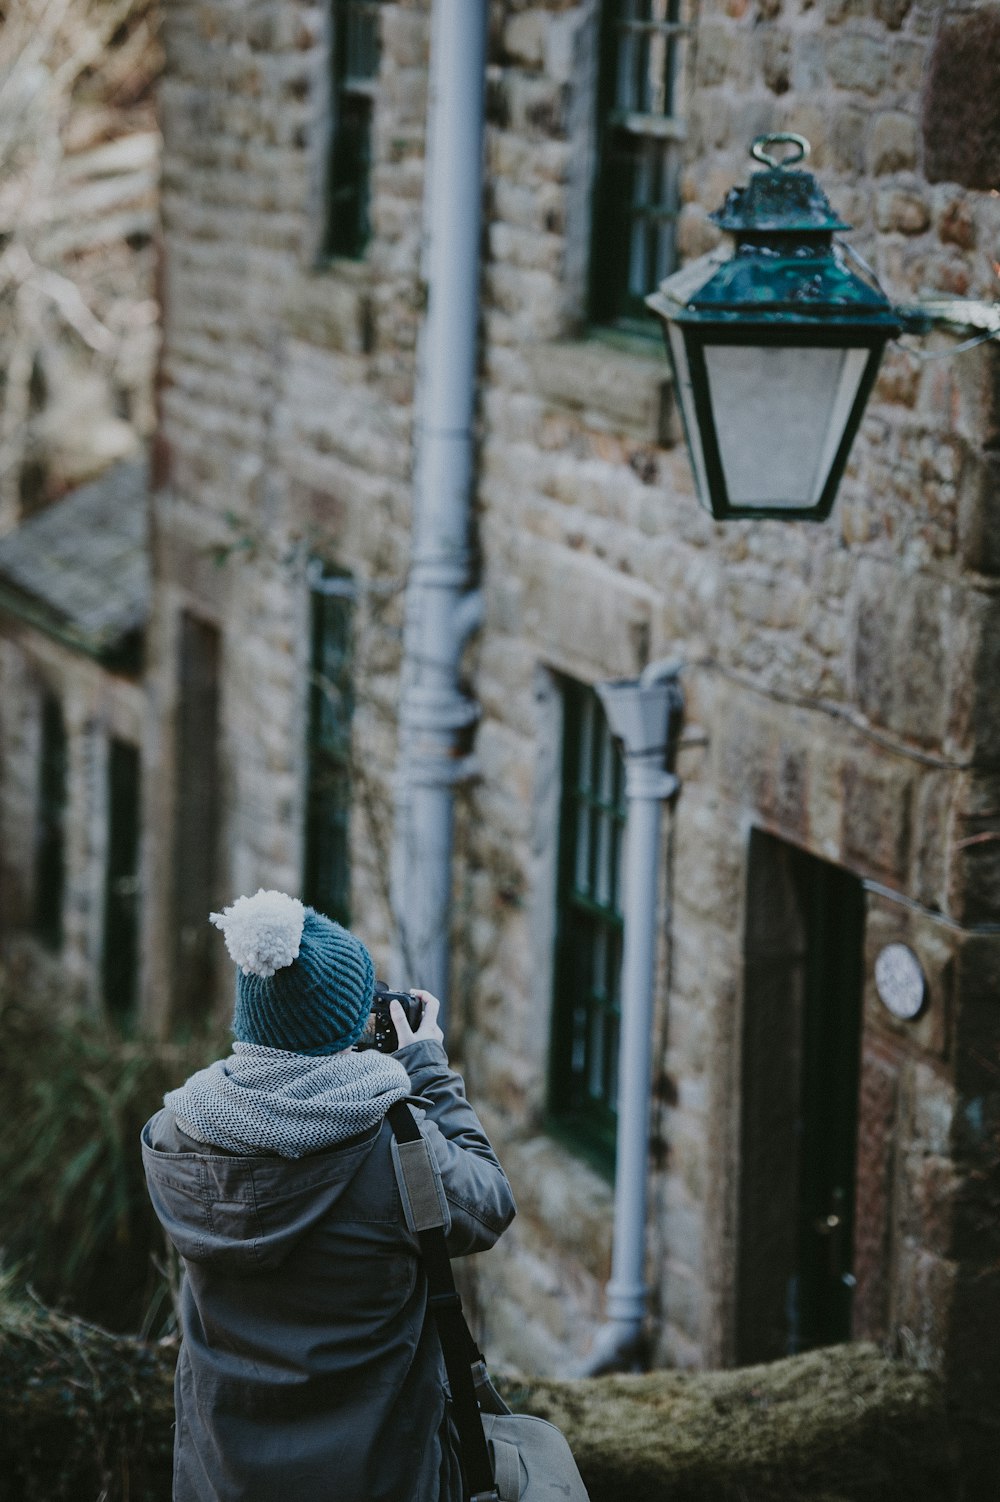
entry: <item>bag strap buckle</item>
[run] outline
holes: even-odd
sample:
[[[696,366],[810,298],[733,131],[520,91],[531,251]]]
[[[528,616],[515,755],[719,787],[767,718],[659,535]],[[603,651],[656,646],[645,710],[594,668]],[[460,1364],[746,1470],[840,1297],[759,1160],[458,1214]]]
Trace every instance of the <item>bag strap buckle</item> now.
[[[429,1294],[428,1303],[433,1313],[450,1310],[461,1312],[463,1307],[462,1299],[455,1289]]]

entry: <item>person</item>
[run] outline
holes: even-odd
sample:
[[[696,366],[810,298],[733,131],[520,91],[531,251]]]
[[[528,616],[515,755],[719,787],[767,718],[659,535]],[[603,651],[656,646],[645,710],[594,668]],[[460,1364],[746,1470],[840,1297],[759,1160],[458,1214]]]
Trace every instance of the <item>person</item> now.
[[[395,1142],[385,1113],[398,1100],[409,1101],[430,1151],[448,1221],[447,1244],[453,1256],[491,1247],[516,1213],[509,1183],[443,1047],[436,997],[418,989],[423,1015],[412,1030],[398,1001],[390,1004],[400,1046],[391,1054],[356,1046],[369,1022],[375,982],[371,955],[355,934],[284,893],[261,890],[213,916],[238,967],[232,1055],[189,1077],[143,1128],[141,1146],[151,1203],[183,1262],[179,1320],[182,1340],[175,1381],[174,1502],[461,1502],[462,1480],[441,1348],[428,1306],[423,1266],[394,1170]]]

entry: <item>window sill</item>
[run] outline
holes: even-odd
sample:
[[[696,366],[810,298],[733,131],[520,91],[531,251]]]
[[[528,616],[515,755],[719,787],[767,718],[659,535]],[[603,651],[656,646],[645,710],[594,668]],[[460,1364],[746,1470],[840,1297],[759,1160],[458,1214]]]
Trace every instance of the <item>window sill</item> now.
[[[618,329],[599,329],[578,340],[528,345],[524,352],[538,391],[555,405],[586,414],[589,425],[627,435],[658,447],[671,447],[679,440],[670,369],[659,342]]]
[[[352,355],[370,354],[373,342],[371,289],[373,280],[371,268],[367,262],[338,258],[316,263],[297,280],[289,295],[287,306],[288,328],[291,336],[318,347]]]
[[[604,1133],[586,1121],[550,1114],[546,1118],[544,1124],[547,1135],[555,1142],[585,1164],[609,1185],[613,1187],[615,1176],[615,1148]]]

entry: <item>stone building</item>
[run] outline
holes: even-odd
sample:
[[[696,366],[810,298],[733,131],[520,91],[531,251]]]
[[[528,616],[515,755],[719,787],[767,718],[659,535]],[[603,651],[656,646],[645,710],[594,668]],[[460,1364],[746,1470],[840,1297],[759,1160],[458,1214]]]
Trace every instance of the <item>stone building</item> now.
[[[709,214],[748,169],[747,144],[761,132],[793,130],[810,138],[816,174],[892,298],[997,295],[1000,6],[923,0],[510,0],[494,5],[489,67],[474,552],[486,610],[462,667],[481,712],[458,796],[450,1035],[518,1191],[519,1222],[477,1273],[473,1294],[487,1347],[521,1365],[551,1371],[583,1359],[601,1315],[610,1244],[622,793],[620,765],[592,686],[667,657],[684,659],[685,714],[662,874],[650,1213],[651,1360],[682,1365],[744,1362],[851,1335],[882,1340],[944,1370],[962,1392],[995,1391],[1000,1310],[996,1208],[1000,946],[998,475],[1000,385],[995,344],[957,354],[949,332],[890,346],[830,522],[714,524],[697,506],[658,334],[641,301],[664,273],[717,242]],[[229,974],[204,919],[209,907],[262,884],[294,890],[354,923],[391,967],[390,865],[403,600],[409,557],[429,40],[427,3],[171,0],[163,15],[162,345],[154,458],[143,777],[143,1023],[164,1032],[226,1005]],[[891,1016],[875,988],[875,960],[893,942],[917,957],[926,996],[915,1020]]]

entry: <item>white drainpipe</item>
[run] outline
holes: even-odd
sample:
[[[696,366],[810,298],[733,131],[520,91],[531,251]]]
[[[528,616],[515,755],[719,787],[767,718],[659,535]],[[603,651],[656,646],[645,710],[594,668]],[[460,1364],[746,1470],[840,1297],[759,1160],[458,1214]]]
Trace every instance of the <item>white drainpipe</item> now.
[[[624,950],[622,963],[614,1222],[611,1278],[606,1291],[606,1322],[599,1330],[581,1373],[587,1375],[635,1365],[639,1358],[648,1291],[645,1279],[646,1222],[656,928],[660,867],[661,803],[675,794],[679,781],[666,767],[668,750],[682,706],[677,662],[651,664],[638,680],[625,680],[597,685],[613,734],[622,741],[626,760],[627,819],[623,902]]]
[[[415,406],[417,426],[412,545],[404,635],[393,889],[393,903],[399,935],[401,981],[426,987],[447,1003],[454,788],[468,768],[459,753],[459,736],[478,716],[478,706],[458,688],[458,669],[465,641],[481,620],[481,597],[469,588],[469,542],[478,338],[485,73],[489,0],[433,0],[424,224],[427,313],[422,335]]]

